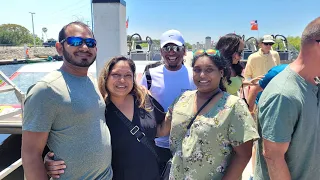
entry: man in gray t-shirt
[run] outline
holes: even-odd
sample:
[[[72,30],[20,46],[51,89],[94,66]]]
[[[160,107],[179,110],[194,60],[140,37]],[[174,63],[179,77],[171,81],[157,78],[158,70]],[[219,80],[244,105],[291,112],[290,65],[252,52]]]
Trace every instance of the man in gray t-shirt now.
[[[59,42],[56,46],[58,53],[64,57],[64,61],[61,69],[52,72],[38,82],[28,91],[25,103],[22,139],[22,157],[25,174],[27,179],[47,179],[47,175],[41,155],[46,144],[55,155],[53,160],[63,160],[67,167],[61,175],[59,179],[100,179],[107,180],[112,179],[111,158],[111,146],[110,133],[105,121],[104,111],[106,106],[104,100],[100,94],[95,80],[87,75],[89,66],[95,61],[96,53],[96,44],[91,31],[87,25],[79,22],[72,22],[64,27],[60,32],[59,37]]]
[[[256,167],[254,177],[255,180],[267,180],[271,179],[280,180],[304,180],[319,179],[320,170],[319,165],[320,158],[319,154],[320,150],[320,122],[320,94],[319,83],[315,79],[320,76],[320,18],[317,18],[306,27],[302,35],[301,42],[301,50],[298,58],[272,80],[264,90],[258,104],[259,111],[258,116],[258,129],[261,137],[257,151]]]

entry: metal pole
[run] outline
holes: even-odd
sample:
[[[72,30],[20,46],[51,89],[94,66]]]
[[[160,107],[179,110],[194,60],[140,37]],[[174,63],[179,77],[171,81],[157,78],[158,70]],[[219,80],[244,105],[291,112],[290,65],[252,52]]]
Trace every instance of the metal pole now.
[[[31,14],[32,20],[33,36],[34,46],[35,49],[36,45],[35,36],[34,29],[34,25],[33,14],[36,14],[33,12],[28,12]]]

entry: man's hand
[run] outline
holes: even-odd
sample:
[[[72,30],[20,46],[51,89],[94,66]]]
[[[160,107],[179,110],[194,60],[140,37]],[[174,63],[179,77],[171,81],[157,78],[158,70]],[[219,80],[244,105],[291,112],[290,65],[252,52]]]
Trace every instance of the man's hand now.
[[[52,152],[48,152],[45,157],[44,160],[45,167],[47,171],[47,173],[50,177],[55,178],[60,178],[60,174],[63,174],[66,167],[65,162],[63,161],[56,161],[52,160],[54,156],[54,153]]]

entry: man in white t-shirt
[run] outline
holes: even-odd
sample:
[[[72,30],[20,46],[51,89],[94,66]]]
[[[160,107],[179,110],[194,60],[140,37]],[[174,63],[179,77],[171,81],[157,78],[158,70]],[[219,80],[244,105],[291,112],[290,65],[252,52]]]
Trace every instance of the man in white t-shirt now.
[[[196,86],[194,84],[192,76],[192,68],[183,65],[184,57],[186,53],[185,44],[184,38],[180,32],[176,30],[168,30],[162,34],[160,41],[161,43],[161,55],[163,59],[164,64],[149,69],[149,78],[146,78],[146,73],[143,75],[141,84],[147,88],[148,88],[152,96],[161,104],[166,112],[168,108],[181,93],[188,90],[195,90]],[[156,144],[159,148],[159,153],[161,162],[159,167],[163,166],[172,155],[169,149],[169,136],[161,137],[155,139]]]

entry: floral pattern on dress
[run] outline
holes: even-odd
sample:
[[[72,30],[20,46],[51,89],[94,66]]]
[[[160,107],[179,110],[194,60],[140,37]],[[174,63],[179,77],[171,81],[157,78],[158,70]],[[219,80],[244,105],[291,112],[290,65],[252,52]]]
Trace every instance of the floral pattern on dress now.
[[[189,91],[182,94],[170,107],[174,110],[167,115],[172,117],[172,121],[170,137],[170,148],[174,155],[172,161],[172,165],[169,180],[198,179],[198,180],[209,179],[221,179],[226,171],[230,162],[231,155],[233,151],[233,146],[237,146],[250,140],[259,138],[254,121],[249,112],[247,106],[243,106],[243,102],[240,98],[224,93],[222,97],[215,106],[211,108],[209,112],[198,116],[191,127],[189,136],[185,136],[187,131],[187,126],[193,116],[194,99],[196,95],[195,91]]]

